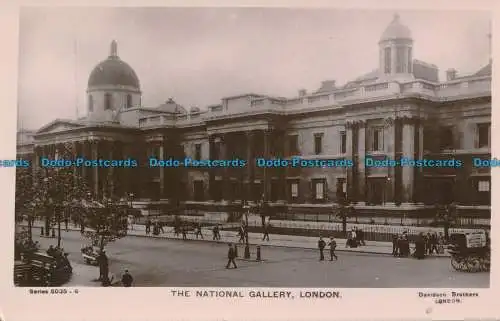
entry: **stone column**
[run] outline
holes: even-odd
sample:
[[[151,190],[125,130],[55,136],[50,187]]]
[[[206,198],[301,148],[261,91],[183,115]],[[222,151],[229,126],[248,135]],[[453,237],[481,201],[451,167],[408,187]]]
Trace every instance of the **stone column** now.
[[[108,173],[108,187],[109,197],[113,197],[115,193],[115,169],[111,166],[107,169]],[[112,141],[108,141],[107,143],[108,151],[108,159],[110,162],[114,160],[116,156],[115,149],[114,151],[116,142]]]
[[[250,131],[246,132],[247,154],[247,174],[246,195],[246,199],[251,201],[252,197],[252,187],[254,183],[254,179],[253,172],[254,172],[255,160],[253,148],[254,138],[254,132]]]
[[[160,198],[164,198],[165,194],[165,169],[162,167],[160,167],[160,193]],[[159,146],[159,157],[161,160],[165,160],[166,158],[166,150],[164,140],[165,142],[165,138],[163,138]]]
[[[264,198],[267,202],[269,199],[269,183],[270,179],[269,174],[269,170],[266,168],[264,168],[263,189]],[[264,133],[264,156],[263,154],[264,159],[269,159],[270,153],[270,144],[269,140],[270,138],[270,134],[268,130],[265,130]]]
[[[397,121],[391,118],[385,119],[384,144],[384,149],[386,154],[388,158],[394,160],[396,157],[396,145],[395,140]],[[396,168],[394,167],[388,167],[387,171],[387,180],[384,199],[385,199],[385,203],[394,203],[395,194],[396,178],[395,172]]]
[[[357,166],[358,192],[358,202],[360,205],[364,205],[366,201],[366,175],[364,163],[365,162],[366,144],[366,123],[362,121],[358,127],[358,131],[357,158],[355,166]]]
[[[353,140],[354,136],[353,132],[354,124],[351,122],[347,122],[346,125],[346,159],[349,159],[354,160],[353,149]],[[353,168],[348,166],[347,171],[347,175],[346,179],[347,189],[346,197],[349,201],[355,192],[353,189],[354,184],[353,183]]]
[[[408,118],[402,120],[402,154],[403,158],[415,159],[415,125],[413,119]],[[402,169],[402,203],[410,203],[414,202],[414,172],[415,168],[408,166],[404,166]]]
[[[72,157],[74,162],[76,162],[77,154],[77,143],[78,142],[74,141],[70,144],[72,144]],[[73,166],[73,184],[75,187],[77,183],[78,185],[78,168],[75,166]]]
[[[93,180],[93,187],[94,197],[98,199],[99,199],[100,194],[99,187],[99,167],[92,167],[91,170],[92,170]],[[93,141],[90,141],[91,155],[91,159],[94,160],[98,160],[98,148],[99,142],[95,140],[91,140]]]
[[[416,169],[418,176],[416,179],[417,183],[417,191],[415,199],[418,203],[423,203],[423,194],[425,190],[424,169],[425,168],[421,167]],[[418,125],[418,144],[417,148],[418,159],[424,159],[424,120],[419,118]]]
[[[228,202],[231,197],[230,196],[230,180],[229,180],[227,167],[223,167],[225,168],[222,168],[222,186],[223,184],[222,191],[223,200]],[[219,154],[221,160],[227,159],[227,147],[228,139],[227,134],[224,134],[220,136],[220,156]]]
[[[215,183],[215,170],[214,168],[210,168],[208,169],[209,177],[209,184],[208,188],[209,190],[210,200],[214,200],[215,190],[214,191]],[[209,156],[208,158],[215,161],[215,157],[214,153],[215,149],[215,138],[213,135],[209,135],[208,139],[209,143]]]

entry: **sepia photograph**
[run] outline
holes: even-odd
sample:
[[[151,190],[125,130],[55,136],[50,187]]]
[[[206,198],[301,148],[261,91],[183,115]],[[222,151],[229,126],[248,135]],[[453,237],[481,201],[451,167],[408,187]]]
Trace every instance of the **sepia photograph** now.
[[[16,161],[4,161],[3,167],[16,167],[14,255],[12,283],[17,287],[199,287],[199,297],[238,297],[242,294],[233,288],[251,288],[251,298],[289,298],[290,291],[260,291],[256,288],[314,288],[319,291],[300,291],[300,297],[338,296],[336,291],[320,291],[327,288],[490,288],[491,167],[500,165],[491,155],[492,91],[492,14],[487,11],[338,9],[334,8],[112,7],[23,7],[19,12],[19,35]]]

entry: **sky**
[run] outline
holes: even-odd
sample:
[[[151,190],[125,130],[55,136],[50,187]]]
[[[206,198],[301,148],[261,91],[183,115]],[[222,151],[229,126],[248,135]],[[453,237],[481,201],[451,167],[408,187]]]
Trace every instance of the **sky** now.
[[[156,107],[171,97],[186,108],[194,106],[202,108],[219,103],[221,98],[251,92],[276,96],[295,97],[299,89],[317,90],[322,80],[335,80],[339,85],[378,68],[378,42],[382,33],[392,19],[395,11],[317,9],[257,8],[160,8],[52,7],[40,8],[22,8],[20,16],[18,104],[19,109],[18,126],[25,129],[37,129],[57,118],[73,119],[85,115],[85,93],[90,72],[101,61],[107,58],[111,40],[118,41],[118,55],[135,70],[140,80],[144,107]],[[447,68],[456,68],[460,74],[473,73],[488,63],[490,48],[488,37],[490,30],[490,13],[478,11],[399,11],[401,22],[411,29],[414,41],[413,58],[437,65],[443,80]]]

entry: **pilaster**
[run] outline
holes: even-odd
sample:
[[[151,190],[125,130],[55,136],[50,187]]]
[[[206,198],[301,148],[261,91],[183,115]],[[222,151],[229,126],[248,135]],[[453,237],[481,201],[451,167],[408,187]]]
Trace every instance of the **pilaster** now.
[[[355,127],[355,123],[353,122],[346,122],[346,158],[349,159],[354,160],[353,141],[354,137],[353,131]],[[355,167],[348,167],[347,170],[347,192],[346,199],[351,200],[355,192],[353,188],[353,168]]]
[[[402,125],[402,157],[409,159],[415,159],[415,120],[410,118],[403,118],[401,123]],[[410,203],[414,202],[414,174],[415,168],[411,166],[402,166],[402,203]]]
[[[392,160],[396,160],[396,148],[395,141],[396,131],[396,127],[398,123],[395,119],[391,118],[385,118],[384,135],[384,150],[387,158]],[[387,169],[387,181],[385,193],[385,202],[392,203],[395,201],[396,174],[395,172],[396,168],[389,166]]]
[[[366,148],[366,123],[362,121],[358,124],[357,151],[356,163],[353,165],[357,167],[357,176],[358,184],[357,182],[358,191],[357,193],[358,197],[357,199],[358,203],[364,203],[366,199],[366,173],[364,164],[365,160]]]

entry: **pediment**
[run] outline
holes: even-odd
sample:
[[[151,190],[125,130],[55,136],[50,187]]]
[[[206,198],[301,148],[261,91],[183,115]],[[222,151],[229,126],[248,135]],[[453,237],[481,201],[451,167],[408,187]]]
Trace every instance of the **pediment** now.
[[[84,127],[83,125],[77,122],[70,120],[63,120],[57,119],[39,129],[36,134],[45,134],[50,133],[63,132],[67,130]]]

